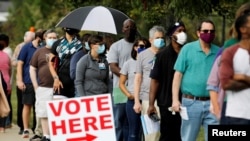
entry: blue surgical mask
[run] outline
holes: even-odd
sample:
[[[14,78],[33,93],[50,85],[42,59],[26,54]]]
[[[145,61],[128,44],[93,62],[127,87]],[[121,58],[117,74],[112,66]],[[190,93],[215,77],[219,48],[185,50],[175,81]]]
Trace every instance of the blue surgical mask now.
[[[103,44],[101,45],[99,45],[97,52],[99,54],[100,54],[104,53],[105,49],[105,45]]]
[[[137,50],[138,54],[139,53],[145,50],[147,48],[140,48],[140,46]]]
[[[89,51],[90,49],[88,42],[83,43],[85,44],[85,49]]]
[[[46,42],[47,47],[50,48],[51,48],[54,43],[56,40],[57,39],[47,39]]]
[[[164,39],[160,38],[156,39],[155,38],[153,43],[155,47],[159,49],[165,46],[165,42]]]

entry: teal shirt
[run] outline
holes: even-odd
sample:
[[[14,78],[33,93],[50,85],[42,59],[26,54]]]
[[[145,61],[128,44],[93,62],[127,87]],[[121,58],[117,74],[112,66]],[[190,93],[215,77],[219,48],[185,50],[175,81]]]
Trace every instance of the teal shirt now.
[[[175,70],[181,72],[183,75],[181,83],[181,90],[183,94],[190,94],[194,96],[204,97],[208,97],[209,93],[206,89],[207,84],[207,80],[209,76],[210,72],[211,69],[217,53],[219,49],[219,47],[213,44],[211,44],[211,48],[209,53],[207,54],[204,53],[201,48],[199,40],[192,42],[185,45],[181,50],[174,67]]]

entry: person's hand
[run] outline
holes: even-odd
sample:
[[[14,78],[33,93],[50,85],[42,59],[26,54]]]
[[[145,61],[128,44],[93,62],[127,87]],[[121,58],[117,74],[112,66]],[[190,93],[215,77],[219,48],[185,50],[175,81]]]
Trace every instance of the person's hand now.
[[[141,104],[139,102],[135,102],[134,107],[133,108],[136,113],[140,113],[141,111]]]
[[[210,107],[210,112],[215,115],[217,119],[221,119],[220,118],[221,113],[220,115],[221,111],[219,104],[220,103],[216,103],[214,106],[211,102]]]
[[[133,100],[134,98],[135,97],[131,94],[128,96],[127,97],[129,100]]]
[[[60,94],[60,88],[63,88],[63,86],[62,82],[58,79],[54,79],[53,89],[55,93],[57,90],[58,94]]]
[[[153,113],[157,113],[156,109],[153,105],[151,106],[149,105],[147,112],[148,116],[149,115]]]
[[[17,81],[17,86],[21,91],[25,91],[26,87],[23,81]]]
[[[246,76],[247,75],[241,74],[234,74],[233,77],[234,80],[236,80],[240,81],[245,80]]]
[[[180,110],[180,108],[181,104],[179,100],[177,101],[173,101],[172,104],[172,110],[176,112],[179,112]]]

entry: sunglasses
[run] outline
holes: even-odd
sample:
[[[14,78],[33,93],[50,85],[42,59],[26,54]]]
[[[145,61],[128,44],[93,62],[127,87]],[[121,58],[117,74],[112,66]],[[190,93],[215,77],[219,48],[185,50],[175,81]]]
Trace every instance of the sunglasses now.
[[[137,47],[141,48],[145,48],[145,45],[137,45]]]
[[[199,30],[205,33],[215,33],[215,30]]]

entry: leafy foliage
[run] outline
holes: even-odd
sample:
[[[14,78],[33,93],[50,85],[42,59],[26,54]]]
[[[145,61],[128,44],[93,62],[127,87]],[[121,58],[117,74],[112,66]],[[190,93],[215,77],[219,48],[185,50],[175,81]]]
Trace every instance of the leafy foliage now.
[[[197,18],[198,19],[210,16],[222,17],[223,15],[230,23],[233,21],[236,9],[243,3],[248,2],[247,0],[128,0],[126,1],[108,0],[44,0],[12,0],[13,8],[9,10],[10,16],[8,17],[8,21],[1,25],[2,31],[9,35],[13,44],[17,44],[23,40],[23,33],[33,26],[37,29],[41,28],[43,29],[54,28],[57,23],[68,13],[73,10],[79,7],[91,5],[101,5],[114,8],[119,10],[123,12],[136,21],[139,30],[141,34],[147,37],[149,28],[156,24],[165,26],[167,23],[169,15],[173,15],[177,19],[183,19],[189,22],[186,24],[190,24],[190,28],[193,28],[193,24]]]

